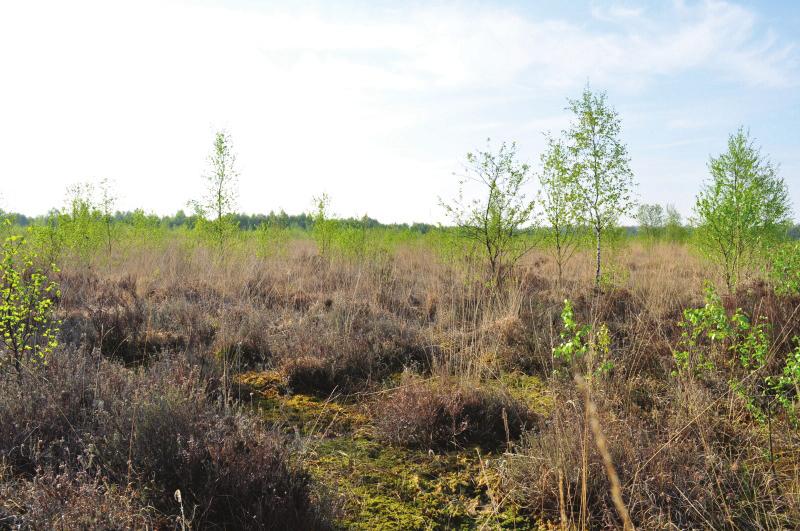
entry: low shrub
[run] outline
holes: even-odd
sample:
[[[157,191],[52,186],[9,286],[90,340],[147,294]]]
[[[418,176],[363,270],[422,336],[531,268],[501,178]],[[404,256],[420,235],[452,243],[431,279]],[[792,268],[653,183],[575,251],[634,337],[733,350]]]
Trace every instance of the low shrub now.
[[[181,512],[173,494],[180,489],[185,510],[193,525],[241,528],[286,527],[292,528],[313,527],[320,524],[311,496],[311,478],[291,459],[285,438],[235,409],[207,400],[205,382],[198,377],[199,371],[179,359],[156,361],[145,368],[131,370],[95,354],[61,350],[52,355],[51,362],[38,373],[4,374],[0,383],[0,454],[16,478],[33,478],[40,472],[68,474],[77,481],[85,481],[76,473],[85,471],[85,480],[131,486],[144,503],[169,516],[176,517]]]
[[[84,472],[63,471],[59,473],[41,472],[31,478],[4,478],[0,472],[0,529],[154,529],[163,519],[136,496],[135,492],[117,487],[100,478]]]
[[[775,251],[772,255],[770,266],[769,275],[776,292],[781,295],[800,295],[800,243],[796,242],[789,242],[777,247]]]
[[[497,389],[463,384],[447,379],[422,380],[415,377],[407,377],[396,391],[386,397],[385,401],[378,406],[375,422],[379,437],[398,445],[439,450],[469,445],[478,445],[487,449],[497,448],[513,439],[518,438],[525,428],[532,428],[536,423],[537,417],[524,403]]]
[[[64,324],[62,328],[62,338],[65,343],[77,347],[99,348],[105,356],[122,360],[127,363],[141,360],[148,352],[152,353],[155,349],[146,347],[146,327],[148,315],[148,303],[138,295],[135,278],[124,277],[118,280],[105,279],[92,272],[79,274],[65,274],[62,281],[64,297],[61,302],[61,310],[65,315]]]
[[[667,400],[651,404],[649,408],[627,407],[618,398],[639,388],[641,382],[634,388],[593,389],[592,398],[598,410],[597,418],[605,437],[614,468],[622,484],[622,497],[636,526],[645,529],[678,528],[682,529],[721,528],[746,529],[790,528],[799,516],[800,507],[791,494],[796,487],[796,469],[788,458],[783,465],[772,468],[765,454],[768,444],[766,432],[751,428],[742,414],[747,408],[746,402],[735,397],[720,403],[715,392],[695,382],[683,382],[665,389],[651,388],[652,395],[666,394]],[[514,454],[508,454],[502,468],[502,492],[524,511],[545,521],[560,522],[569,528],[580,527],[582,480],[585,465],[587,528],[622,528],[612,497],[611,486],[592,431],[587,429],[584,397],[575,387],[565,383],[557,392],[556,407],[539,432],[526,434]],[[798,440],[778,438],[773,434],[775,448],[790,449]]]
[[[430,348],[423,345],[418,330],[385,312],[377,311],[367,304],[338,302],[333,304],[330,310],[320,308],[318,312],[294,323],[279,336],[280,340],[272,342],[272,352],[278,367],[287,377],[292,390],[326,396],[335,388],[341,392],[354,392],[369,388],[408,367],[426,370],[430,365]]]
[[[50,278],[57,272],[52,264],[48,271],[36,265],[39,260],[35,253],[26,245],[23,238],[11,235],[0,242],[0,370],[6,365],[13,365],[18,372],[24,367],[32,368],[38,365],[46,364],[46,358],[57,345],[58,322],[53,316],[55,301],[60,295],[58,284]]]

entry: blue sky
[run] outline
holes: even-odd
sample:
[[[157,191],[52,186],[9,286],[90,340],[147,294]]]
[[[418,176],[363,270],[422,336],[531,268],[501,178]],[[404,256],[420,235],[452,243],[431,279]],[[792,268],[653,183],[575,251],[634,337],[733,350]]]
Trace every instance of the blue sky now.
[[[443,221],[437,197],[452,197],[465,152],[486,143],[517,140],[522,158],[537,165],[544,130],[556,132],[567,125],[566,98],[577,96],[586,82],[605,91],[621,115],[641,201],[674,204],[686,215],[707,172],[708,156],[723,151],[728,134],[744,124],[781,169],[797,212],[800,206],[800,3],[790,2],[405,2],[224,2],[207,0],[150,2],[11,2],[0,5],[0,70],[8,82],[0,83],[1,207],[34,214],[63,204],[64,190],[71,183],[109,178],[115,183],[121,209],[141,207],[160,213],[173,212],[201,194],[204,162],[216,128],[230,131],[238,154],[240,211],[309,210],[312,196],[327,191],[338,215],[369,215],[385,221]]]

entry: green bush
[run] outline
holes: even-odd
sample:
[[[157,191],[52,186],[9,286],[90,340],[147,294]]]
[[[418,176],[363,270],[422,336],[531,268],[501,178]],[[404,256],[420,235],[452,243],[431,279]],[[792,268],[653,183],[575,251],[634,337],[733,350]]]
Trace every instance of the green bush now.
[[[320,256],[328,258],[330,255],[332,245],[337,226],[336,220],[331,217],[330,211],[330,199],[326,193],[321,196],[314,198],[315,210],[312,214],[313,223],[312,232],[313,237],[317,244]]]
[[[561,315],[563,326],[560,336],[561,342],[552,349],[554,359],[559,360],[572,370],[578,368],[579,363],[583,365],[584,377],[600,376],[609,372],[614,366],[610,359],[611,345],[611,340],[608,328],[604,322],[595,327],[589,324],[579,325],[575,317],[571,301],[564,300],[564,305]]]
[[[769,340],[766,323],[760,322],[753,323],[740,307],[729,317],[713,287],[708,283],[705,289],[705,306],[683,310],[683,320],[677,325],[684,330],[681,335],[681,349],[673,352],[679,374],[687,372],[697,376],[716,369],[715,359],[720,359],[730,366],[738,360],[740,368],[748,370],[758,370],[764,366],[769,348]],[[726,356],[726,352],[733,354],[733,358]]]
[[[777,401],[787,413],[793,424],[797,427],[800,402],[800,338],[796,337],[794,339],[797,344],[796,349],[788,355],[782,373],[767,378],[767,382],[772,393]]]
[[[800,242],[792,242],[779,246],[772,257],[769,275],[777,293],[781,295],[796,295],[800,294]]]
[[[58,230],[62,231],[64,241],[67,248],[84,263],[88,263],[104,243],[104,220],[101,212],[95,205],[92,198],[92,189],[90,185],[75,185],[69,192],[71,197],[68,209],[60,213],[58,217]]]
[[[679,349],[672,352],[677,368],[674,374],[709,380],[715,372],[724,368],[728,369],[727,384],[734,393],[744,399],[751,414],[760,421],[766,421],[772,399],[780,404],[792,423],[797,423],[797,397],[800,393],[800,339],[794,338],[798,343],[797,349],[788,355],[780,373],[763,376],[753,380],[752,375],[769,369],[769,355],[772,344],[767,323],[760,319],[753,321],[738,307],[730,317],[723,306],[721,300],[711,285],[706,286],[706,303],[703,307],[684,310],[684,319],[678,324],[683,330]]]
[[[49,278],[45,271],[35,265],[36,256],[26,247],[24,238],[17,236],[11,236],[6,238],[2,246],[2,256],[0,260],[0,336],[6,355],[0,358],[0,365],[9,357],[18,372],[23,364],[33,366],[46,363],[46,358],[57,345],[58,323],[53,316],[54,299],[60,296],[58,284]],[[52,271],[56,271],[55,267],[51,266]]]
[[[256,252],[258,256],[262,257],[285,256],[292,236],[289,229],[268,222],[264,222],[258,226],[255,232],[257,243],[257,248]]]
[[[64,231],[61,226],[61,219],[62,214],[57,211],[51,211],[47,216],[42,224],[34,225],[28,228],[32,243],[37,249],[41,257],[51,263],[59,263],[66,246],[66,239]]]
[[[552,349],[553,356],[570,364],[575,360],[584,356],[589,348],[589,342],[588,337],[591,331],[591,325],[585,325],[579,326],[574,317],[574,313],[571,302],[565,299],[561,317],[563,324],[563,329],[560,334],[561,343]]]

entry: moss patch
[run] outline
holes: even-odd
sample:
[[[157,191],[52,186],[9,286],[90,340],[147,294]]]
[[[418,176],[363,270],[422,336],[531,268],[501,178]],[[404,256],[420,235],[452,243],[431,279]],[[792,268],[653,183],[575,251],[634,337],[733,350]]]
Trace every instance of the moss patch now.
[[[340,524],[347,529],[401,529],[420,530],[446,528],[453,529],[472,529],[478,527],[527,529],[535,527],[528,520],[517,513],[516,508],[498,499],[493,494],[500,481],[496,471],[500,458],[489,456],[479,457],[474,450],[436,454],[391,447],[365,437],[355,438],[342,437],[318,442],[308,456],[306,464],[315,478],[345,498],[344,514]]]
[[[513,372],[509,373],[503,373],[497,380],[497,385],[508,391],[511,396],[524,402],[532,411],[541,415],[547,415],[551,412],[554,405],[553,398],[547,391],[547,387],[538,377],[530,376],[520,372]]]
[[[258,404],[265,419],[304,436],[303,458],[305,465],[322,487],[342,501],[342,510],[337,525],[345,529],[390,529],[404,530],[500,528],[517,529],[537,529],[536,523],[501,496],[499,468],[504,465],[504,456],[500,454],[479,455],[474,447],[440,454],[397,447],[378,441],[374,436],[365,404],[327,400],[304,394],[288,394],[279,373],[243,373],[236,380],[259,393]],[[552,403],[538,379],[515,372],[486,385],[496,385],[538,412],[547,413]]]

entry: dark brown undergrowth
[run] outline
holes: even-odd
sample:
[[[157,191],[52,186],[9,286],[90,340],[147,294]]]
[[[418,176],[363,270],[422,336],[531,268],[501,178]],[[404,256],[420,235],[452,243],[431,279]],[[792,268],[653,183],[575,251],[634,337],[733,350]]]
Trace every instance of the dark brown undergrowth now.
[[[107,530],[140,529],[154,529],[162,519],[152,508],[145,505],[135,492],[120,488],[94,475],[83,472],[64,471],[59,473],[41,472],[31,478],[21,477],[7,477],[9,472],[0,473],[0,529],[102,529]]]
[[[622,272],[594,291],[592,255],[578,251],[559,286],[552,259],[535,250],[499,290],[481,280],[483,266],[467,257],[441,259],[435,248],[412,244],[362,259],[317,256],[308,240],[293,242],[287,256],[264,258],[238,246],[222,256],[192,240],[177,240],[161,249],[132,247],[126,256],[95,266],[63,264],[60,309],[63,348],[37,373],[5,374],[0,385],[0,454],[5,464],[0,487],[0,526],[87,528],[175,527],[181,511],[174,492],[180,489],[184,512],[195,528],[324,528],[311,481],[299,462],[299,442],[262,424],[226,400],[236,372],[264,369],[281,382],[281,392],[363,401],[370,410],[378,438],[399,447],[443,451],[475,445],[495,452],[490,461],[499,480],[493,503],[510,504],[531,522],[580,524],[582,508],[588,528],[620,528],[622,523],[612,500],[610,482],[592,432],[587,430],[584,397],[565,374],[580,367],[592,369],[592,396],[631,518],[640,529],[796,529],[800,520],[800,442],[797,431],[775,405],[767,426],[729,384],[745,375],[732,360],[719,359],[718,369],[701,381],[675,377],[672,351],[679,345],[683,310],[703,305],[702,287],[709,270],[683,245],[621,245],[608,255],[608,269]],[[800,299],[776,295],[767,284],[755,282],[722,299],[730,313],[737,307],[768,322],[773,347],[764,374],[779,374],[800,330]],[[560,316],[565,298],[572,301],[577,324],[608,327],[607,370],[596,373],[586,359],[571,365],[552,356],[563,328]],[[543,383],[531,392],[547,396],[546,416],[536,415],[497,384],[513,372]],[[580,496],[586,472],[586,503]],[[763,390],[751,380],[746,390]]]
[[[66,485],[74,485],[75,494],[87,508],[76,519],[102,513],[102,506],[91,505],[84,482],[104,491],[125,488],[142,507],[152,506],[161,519],[175,522],[181,512],[174,493],[180,490],[186,517],[199,527],[274,528],[315,526],[322,524],[311,500],[310,478],[293,459],[285,438],[231,407],[210,401],[198,371],[177,356],[150,364],[147,368],[132,370],[93,354],[63,350],[54,354],[45,368],[19,374],[3,373],[0,389],[0,452],[14,481],[51,483],[63,477]],[[23,519],[39,510],[33,506],[17,515]],[[25,497],[13,506],[28,507],[31,502]],[[51,513],[39,511],[44,519]]]
[[[405,368],[411,368],[423,372],[429,370],[434,349],[425,346],[417,329],[409,325],[390,313],[375,308],[368,304],[337,301],[330,307],[321,306],[312,311],[299,322],[286,329],[281,342],[275,344],[273,354],[276,365],[286,374],[289,385],[294,391],[326,395],[335,389],[341,392],[359,391],[372,387]]]
[[[176,349],[188,347],[188,337],[176,333],[168,328],[160,328],[153,323],[154,303],[138,293],[136,279],[128,274],[117,280],[104,278],[91,271],[62,274],[61,282],[63,293],[60,307],[63,317],[61,341],[76,348],[98,349],[106,357],[116,359],[128,364],[138,363],[166,349]],[[177,322],[184,322],[190,313],[186,312]]]
[[[531,429],[536,426],[537,417],[524,403],[496,389],[474,385],[468,385],[449,378],[435,378],[429,381],[407,376],[396,391],[389,393],[377,407],[375,422],[378,435],[391,443],[418,448],[439,450],[477,444],[486,449],[496,449],[519,437],[526,428]]]
[[[615,469],[623,484],[622,495],[635,525],[644,529],[725,529],[780,529],[793,527],[800,519],[800,506],[795,495],[797,467],[791,454],[800,440],[796,434],[773,435],[773,447],[788,452],[785,464],[773,468],[764,456],[769,446],[766,432],[754,428],[744,403],[734,397],[723,401],[703,386],[684,381],[667,389],[651,387],[653,400],[646,409],[622,398],[641,391],[636,385],[596,382],[592,394]],[[575,526],[580,523],[584,462],[586,458],[586,512],[590,528],[623,528],[612,500],[610,484],[592,432],[587,429],[583,394],[570,382],[559,384],[557,407],[540,432],[527,434],[519,451],[509,457],[504,468],[504,489],[525,511],[556,523],[564,518]]]

